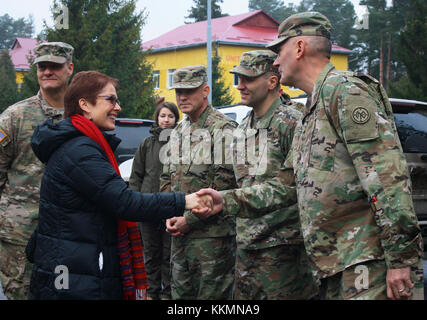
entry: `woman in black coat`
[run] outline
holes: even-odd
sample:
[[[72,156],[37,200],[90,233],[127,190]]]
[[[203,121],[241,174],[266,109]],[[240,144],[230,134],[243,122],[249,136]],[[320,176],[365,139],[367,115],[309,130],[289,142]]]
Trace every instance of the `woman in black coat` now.
[[[200,208],[210,205],[210,199],[176,193],[143,194],[130,190],[120,176],[113,152],[121,140],[112,135],[108,135],[104,131],[114,130],[116,117],[121,108],[116,94],[117,80],[95,71],[77,73],[66,92],[64,102],[64,120],[54,124],[51,118],[35,129],[32,139],[32,147],[38,158],[46,165],[41,187],[38,227],[27,247],[27,255],[34,264],[30,287],[30,299],[103,299],[142,298],[138,288],[144,275],[141,266],[142,256],[133,255],[140,250],[139,235],[135,225],[126,221],[158,221],[183,214],[184,209]]]

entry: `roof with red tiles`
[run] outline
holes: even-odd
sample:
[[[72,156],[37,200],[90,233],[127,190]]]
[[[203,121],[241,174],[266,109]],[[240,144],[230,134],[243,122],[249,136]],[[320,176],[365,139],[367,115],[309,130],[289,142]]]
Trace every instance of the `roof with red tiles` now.
[[[212,40],[224,44],[265,47],[270,42],[277,38],[279,22],[262,10],[259,10],[248,13],[211,19]],[[167,51],[205,45],[207,40],[207,21],[201,21],[196,23],[183,25],[172,30],[152,40],[142,43],[143,50],[147,50],[151,48],[153,52]],[[336,53],[351,54],[351,50],[336,45],[332,45],[332,51]]]

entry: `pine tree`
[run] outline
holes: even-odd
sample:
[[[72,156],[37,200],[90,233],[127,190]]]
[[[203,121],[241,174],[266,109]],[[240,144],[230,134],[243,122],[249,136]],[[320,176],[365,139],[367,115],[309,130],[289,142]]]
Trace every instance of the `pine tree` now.
[[[5,50],[0,50],[0,112],[4,111],[7,107],[13,104],[19,100],[19,97],[17,89],[15,69],[10,57],[8,50],[4,49]]]
[[[389,7],[385,0],[362,0],[360,4],[367,6],[369,14],[369,30],[356,30],[356,44],[353,57],[351,64],[351,68],[355,70],[366,72],[370,74],[381,81],[388,91],[392,83],[398,81],[406,74],[407,68],[399,56],[401,51],[405,51],[406,46],[399,42],[401,32],[404,28],[406,19],[411,11],[412,6],[411,1],[403,0],[394,0]],[[401,83],[407,84],[407,79],[402,79]]]
[[[217,52],[216,47],[215,49],[215,53],[212,59],[212,80],[213,84],[212,93],[212,105],[216,107],[216,106],[229,105],[233,103],[233,98],[229,90],[231,90],[226,86],[222,77],[222,73],[225,71],[219,66],[221,59]]]
[[[152,75],[152,67],[146,60],[147,52],[141,52],[141,30],[145,23],[146,16],[145,11],[139,13],[135,12],[136,0],[128,0],[124,1],[112,0],[55,0],[53,8],[57,6],[64,6],[68,8],[69,18],[69,29],[49,28],[45,26],[44,32],[47,41],[60,41],[68,43],[73,46],[75,50],[73,55],[74,73],[85,70],[96,70],[119,80],[119,86],[118,95],[120,99],[122,110],[119,116],[126,117],[148,118],[152,115],[155,103],[154,94],[154,87]],[[53,13],[54,21],[57,17]]]
[[[39,86],[37,78],[37,69],[35,65],[32,65],[32,63],[30,60],[30,66],[31,64],[30,70],[25,74],[22,85],[20,94],[22,99],[25,99],[32,96],[36,95],[39,89]]]
[[[291,3],[285,5],[283,0],[249,0],[248,7],[249,11],[263,10],[271,16],[280,23],[285,19],[291,15],[297,12],[298,8]]]
[[[331,23],[332,27],[331,32],[331,41],[335,44],[343,47],[349,49],[353,48],[354,34],[354,26],[356,18],[356,15],[353,4],[348,0],[306,0],[305,4],[309,6],[309,11],[316,11],[321,13],[327,17]]]
[[[194,4],[193,5],[188,12],[188,16],[184,17],[187,19],[191,19],[194,21],[185,22],[188,23],[193,23],[207,20],[207,0],[193,0]],[[212,8],[211,13],[211,17],[212,19],[225,16],[228,16],[228,14],[223,14],[221,10],[221,6],[218,4],[223,2],[223,0],[212,0],[211,2]]]
[[[249,10],[259,10],[261,9],[265,11],[280,23],[285,19],[295,13],[307,11],[317,11],[325,15],[332,22],[331,38],[332,42],[340,46],[351,49],[353,44],[354,32],[353,27],[356,16],[353,4],[348,0],[303,0],[296,6],[291,3],[285,5],[283,0],[249,0]]]
[[[31,15],[26,19],[24,18],[14,19],[7,14],[0,16],[0,48],[6,48],[10,49],[10,48],[14,41],[16,37],[32,37],[34,29],[33,19]]]
[[[409,82],[409,90],[397,92],[400,88],[396,83],[394,86],[394,91],[398,97],[402,98],[415,99],[427,101],[427,59],[425,54],[427,50],[427,31],[426,27],[427,3],[423,0],[407,0],[406,3],[410,5],[408,14],[406,17],[402,31],[397,37],[399,46],[396,52],[397,57],[403,62],[407,69],[406,81]]]

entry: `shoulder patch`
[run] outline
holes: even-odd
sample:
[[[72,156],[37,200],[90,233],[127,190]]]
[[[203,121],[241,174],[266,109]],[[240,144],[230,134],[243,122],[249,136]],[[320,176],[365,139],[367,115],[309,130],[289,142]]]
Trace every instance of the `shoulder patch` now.
[[[364,124],[368,122],[371,116],[370,113],[367,108],[366,108],[362,106],[358,106],[352,111],[351,118],[356,124]]]
[[[362,94],[360,95],[348,95],[344,97],[343,102],[342,126],[345,140],[349,143],[359,142],[373,140],[379,136],[377,118],[377,105],[375,101],[368,96]]]
[[[7,136],[6,132],[3,131],[3,129],[0,129],[0,143],[7,138]]]
[[[9,143],[10,140],[9,137],[3,129],[0,129],[0,145],[5,146]]]

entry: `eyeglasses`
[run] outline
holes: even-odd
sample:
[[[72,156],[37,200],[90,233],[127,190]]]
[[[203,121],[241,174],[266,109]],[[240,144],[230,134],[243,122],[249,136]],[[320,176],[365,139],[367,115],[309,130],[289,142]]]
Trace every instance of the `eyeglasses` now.
[[[98,97],[101,97],[109,101],[113,105],[111,106],[115,106],[116,104],[120,105],[120,101],[119,101],[118,97],[117,97],[114,95],[109,96],[105,95],[98,95]]]

